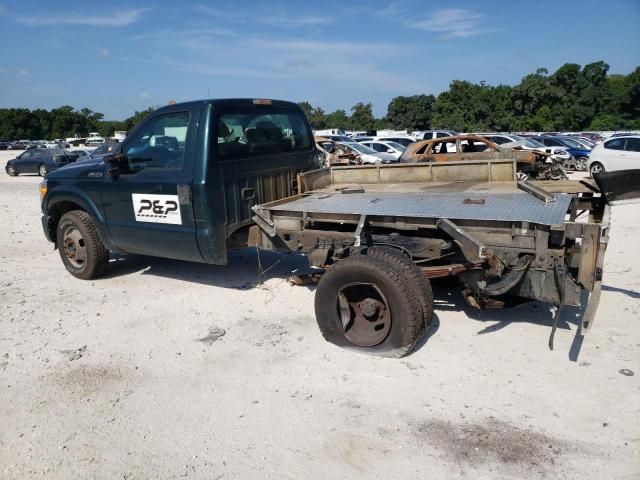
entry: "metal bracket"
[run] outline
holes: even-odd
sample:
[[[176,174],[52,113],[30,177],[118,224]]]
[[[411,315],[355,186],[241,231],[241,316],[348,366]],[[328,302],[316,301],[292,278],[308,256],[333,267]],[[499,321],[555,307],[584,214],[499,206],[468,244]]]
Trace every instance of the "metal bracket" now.
[[[448,234],[460,245],[467,260],[472,261],[485,257],[484,250],[487,247],[481,242],[472,236],[453,222],[447,219],[439,219],[436,223],[436,227]]]
[[[531,183],[526,180],[522,180],[517,182],[518,188],[522,190],[547,203],[556,201],[556,196],[553,194]]]
[[[366,215],[361,215],[354,235],[355,237],[355,241],[354,246],[356,247],[360,247],[361,245],[361,240],[362,234],[366,221]]]
[[[588,331],[592,325],[599,303],[601,294],[602,280],[598,280],[594,283],[594,287],[589,296],[587,307],[582,319],[581,325],[582,331]]]

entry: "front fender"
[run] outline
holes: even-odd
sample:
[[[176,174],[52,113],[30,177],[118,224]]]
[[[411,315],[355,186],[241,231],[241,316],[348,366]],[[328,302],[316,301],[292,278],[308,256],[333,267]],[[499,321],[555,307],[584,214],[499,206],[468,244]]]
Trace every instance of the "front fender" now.
[[[109,234],[106,224],[106,219],[102,210],[98,206],[93,198],[85,191],[73,185],[67,185],[51,186],[49,181],[49,189],[42,202],[41,207],[43,215],[43,226],[48,239],[55,242],[55,237],[57,225],[61,216],[68,211],[75,209],[80,209],[85,211],[91,215],[92,220],[96,227],[101,238],[107,249],[114,250],[115,246]],[[93,194],[100,195],[100,193],[97,189]]]

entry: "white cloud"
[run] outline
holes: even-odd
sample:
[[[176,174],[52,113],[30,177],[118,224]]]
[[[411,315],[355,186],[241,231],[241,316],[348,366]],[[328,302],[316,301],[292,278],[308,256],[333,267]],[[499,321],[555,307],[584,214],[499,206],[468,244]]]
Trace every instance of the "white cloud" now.
[[[446,37],[453,38],[462,38],[490,32],[496,30],[492,28],[483,28],[480,21],[484,18],[484,14],[465,9],[453,8],[451,9],[443,9],[435,11],[432,15],[425,19],[420,21],[407,23],[408,26],[434,32],[444,33]]]
[[[108,49],[104,48],[100,48],[98,51],[99,54],[103,57],[109,57],[110,53]]]
[[[53,25],[76,25],[99,26],[112,26],[117,27],[126,26],[136,22],[147,9],[133,9],[129,10],[93,15],[74,14],[62,15],[40,15],[25,17],[18,17],[19,22],[30,26]]]
[[[23,68],[18,70],[18,74],[21,76],[28,76],[30,72],[29,71],[29,70]]]
[[[150,94],[146,92],[141,92],[138,97],[141,99],[147,99],[151,98],[151,96]]]
[[[242,23],[255,22],[273,26],[284,27],[294,27],[292,28],[315,26],[327,24],[331,21],[330,17],[326,15],[321,16],[317,15],[296,15],[292,16],[284,13],[254,12],[255,13],[251,18],[244,14],[227,12],[217,8],[204,5],[196,5],[194,10],[199,13],[237,23]]]

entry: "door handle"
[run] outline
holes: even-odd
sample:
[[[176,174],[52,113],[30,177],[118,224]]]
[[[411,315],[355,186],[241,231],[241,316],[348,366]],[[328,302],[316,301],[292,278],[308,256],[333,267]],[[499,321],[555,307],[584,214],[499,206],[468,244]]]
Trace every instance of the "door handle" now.
[[[247,201],[253,200],[255,197],[255,191],[253,187],[245,187],[241,189],[241,199]]]

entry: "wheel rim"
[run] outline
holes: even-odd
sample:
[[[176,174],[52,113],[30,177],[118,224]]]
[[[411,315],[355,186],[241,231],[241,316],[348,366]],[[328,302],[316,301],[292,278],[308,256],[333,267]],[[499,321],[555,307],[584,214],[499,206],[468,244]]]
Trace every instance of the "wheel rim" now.
[[[378,286],[370,283],[351,283],[340,288],[338,292],[338,302],[337,309],[345,337],[351,343],[360,347],[373,347],[383,342],[389,334],[391,327],[391,316],[387,300]]]
[[[595,164],[591,166],[591,172],[594,173],[601,173],[604,171],[602,166],[598,164]]]
[[[46,166],[42,165],[39,168],[39,172],[41,176],[45,176],[47,173],[47,171]]]
[[[68,226],[65,230],[63,236],[63,247],[65,255],[70,264],[77,268],[81,268],[85,265],[87,256],[86,251],[86,245],[81,233],[75,226]]]
[[[12,176],[15,175],[16,169],[15,171],[15,167],[8,167],[7,172],[8,170],[8,174]]]

